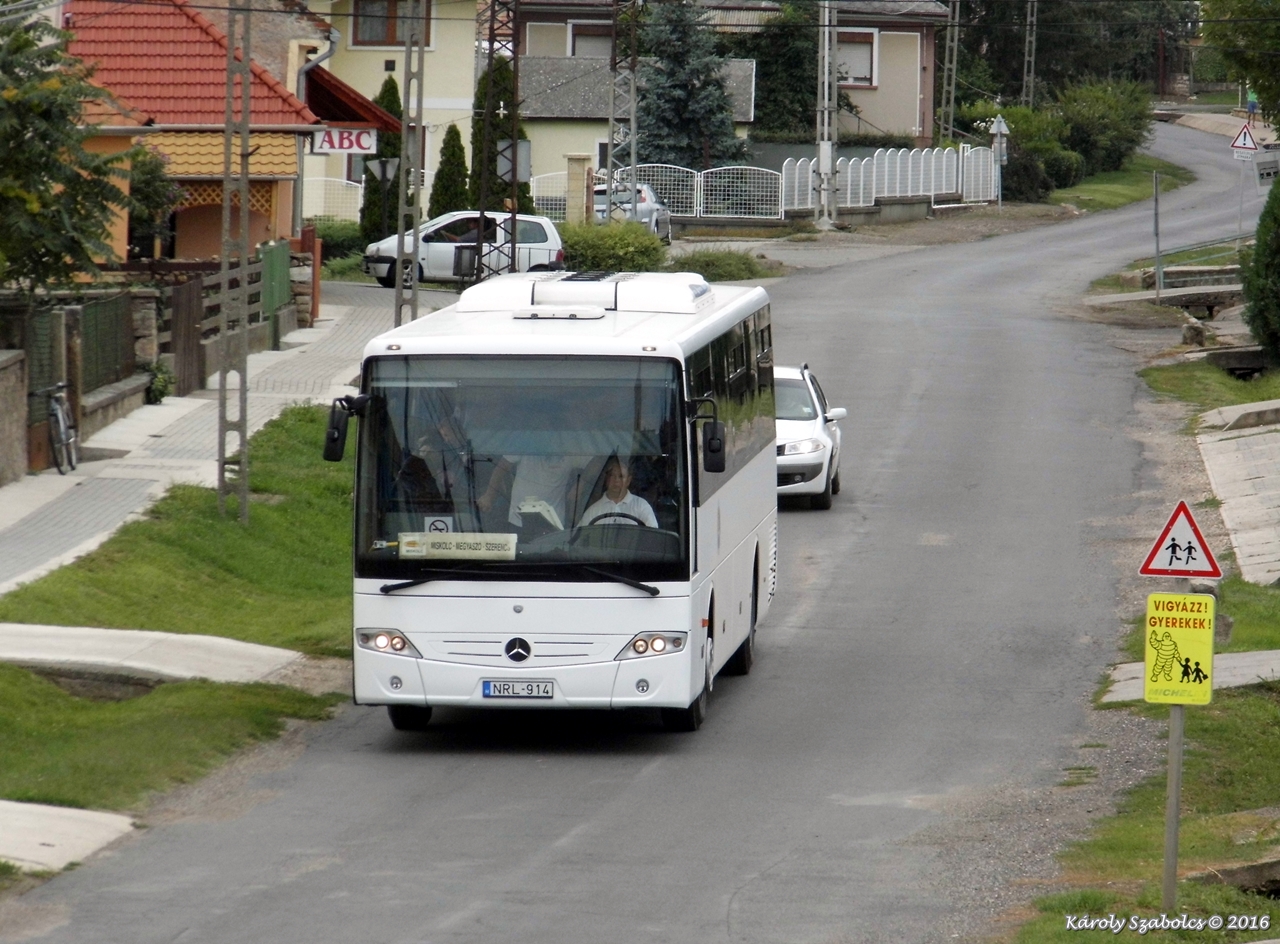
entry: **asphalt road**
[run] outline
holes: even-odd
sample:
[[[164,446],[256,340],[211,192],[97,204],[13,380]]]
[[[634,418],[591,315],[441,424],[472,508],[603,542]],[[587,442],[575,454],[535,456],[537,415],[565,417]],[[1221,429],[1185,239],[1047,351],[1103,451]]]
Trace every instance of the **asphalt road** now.
[[[909,942],[947,940],[956,919],[930,846],[902,841],[943,816],[911,798],[1060,780],[1058,766],[1118,634],[1108,522],[1132,507],[1144,475],[1139,447],[1123,431],[1139,387],[1130,358],[1101,340],[1096,327],[1060,314],[1092,279],[1150,250],[1150,203],[975,244],[942,246],[803,275],[774,287],[775,334],[782,362],[809,361],[835,405],[846,405],[844,491],[831,512],[783,511],[780,589],[752,676],[719,681],[707,724],[695,735],[672,736],[643,721],[606,715],[448,714],[426,735],[395,735],[380,710],[352,709],[316,730],[297,761],[251,779],[243,810],[156,826],[104,857],[24,896],[24,905],[45,911],[48,942],[405,942],[509,944],[648,942]],[[1152,150],[1197,171],[1201,181],[1163,199],[1167,246],[1235,232],[1237,175],[1225,139],[1162,125]],[[1245,217],[1255,219],[1261,202],[1251,191]]]

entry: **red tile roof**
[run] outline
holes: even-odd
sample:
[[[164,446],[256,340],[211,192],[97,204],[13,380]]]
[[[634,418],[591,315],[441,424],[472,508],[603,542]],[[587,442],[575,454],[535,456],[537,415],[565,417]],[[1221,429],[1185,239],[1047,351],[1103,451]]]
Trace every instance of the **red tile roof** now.
[[[226,36],[205,17],[182,0],[114,3],[101,0],[72,0],[65,9],[71,16],[71,54],[95,66],[94,83],[111,91],[162,125],[206,125],[221,128],[225,122]],[[278,80],[258,64],[252,61],[251,115],[253,125],[296,125],[317,123],[317,117]]]

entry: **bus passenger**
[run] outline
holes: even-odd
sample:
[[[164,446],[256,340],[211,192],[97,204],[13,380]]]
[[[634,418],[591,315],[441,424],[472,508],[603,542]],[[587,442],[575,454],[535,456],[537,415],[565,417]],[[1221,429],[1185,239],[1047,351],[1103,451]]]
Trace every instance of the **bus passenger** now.
[[[628,464],[615,454],[609,457],[604,467],[605,493],[586,509],[579,523],[580,527],[589,524],[598,517],[603,524],[625,524],[632,525],[640,523],[652,528],[658,528],[658,522],[651,506],[644,498],[630,493],[631,475]]]

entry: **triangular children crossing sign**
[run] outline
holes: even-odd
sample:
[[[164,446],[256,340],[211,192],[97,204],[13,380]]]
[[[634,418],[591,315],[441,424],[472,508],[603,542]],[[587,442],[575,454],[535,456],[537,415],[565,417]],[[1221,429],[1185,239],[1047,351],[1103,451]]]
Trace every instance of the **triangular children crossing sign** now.
[[[1220,578],[1222,573],[1191,513],[1185,501],[1180,501],[1152,548],[1140,570],[1142,575],[1155,576]]]
[[[1245,124],[1232,142],[1231,148],[1238,150],[1258,151],[1258,146],[1251,132],[1249,125]]]

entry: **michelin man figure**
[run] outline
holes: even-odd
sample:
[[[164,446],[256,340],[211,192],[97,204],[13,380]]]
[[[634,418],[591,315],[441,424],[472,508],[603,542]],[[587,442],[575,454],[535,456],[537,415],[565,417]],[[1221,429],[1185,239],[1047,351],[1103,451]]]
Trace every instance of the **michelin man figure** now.
[[[1156,630],[1152,630],[1149,639],[1149,644],[1155,652],[1155,658],[1152,668],[1151,682],[1158,682],[1158,676],[1162,675],[1166,681],[1173,681],[1173,668],[1175,664],[1180,665],[1181,659],[1177,644],[1169,632],[1165,632],[1162,638],[1157,636]]]

